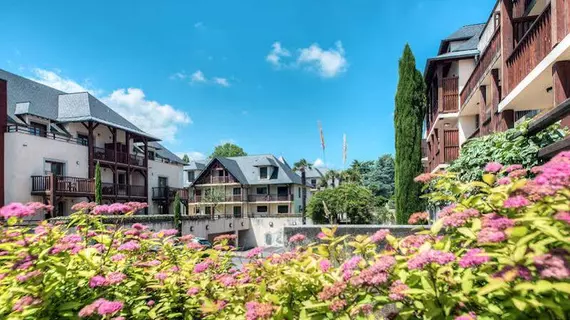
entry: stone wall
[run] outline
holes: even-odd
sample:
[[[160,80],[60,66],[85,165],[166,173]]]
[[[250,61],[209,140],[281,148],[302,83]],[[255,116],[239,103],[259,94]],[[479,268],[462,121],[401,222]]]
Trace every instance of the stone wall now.
[[[370,235],[381,229],[388,229],[395,237],[404,237],[412,234],[422,228],[429,228],[429,226],[391,225],[339,225],[336,234],[337,236],[350,235]],[[303,234],[309,239],[317,239],[317,236],[323,227],[330,228],[333,226],[327,225],[300,225],[296,226],[284,226],[284,240],[285,246],[288,246],[288,239],[295,234]]]

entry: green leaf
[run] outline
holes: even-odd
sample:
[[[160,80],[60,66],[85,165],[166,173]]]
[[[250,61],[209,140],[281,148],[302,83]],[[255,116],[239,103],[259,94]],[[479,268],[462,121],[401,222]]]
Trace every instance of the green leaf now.
[[[506,287],[506,283],[500,280],[498,281],[493,281],[491,282],[481,289],[479,291],[477,294],[480,296],[486,295],[495,291],[503,288]]]
[[[438,234],[441,230],[443,226],[443,219],[439,219],[432,225],[431,230],[432,234]]]
[[[570,294],[570,283],[566,283],[560,282],[561,283],[556,283],[552,284],[552,288],[557,291],[563,292],[567,294]]]
[[[496,176],[493,174],[484,174],[482,178],[484,182],[491,186],[495,183],[496,179]]]
[[[469,229],[465,227],[462,227],[457,229],[458,232],[471,239],[475,239],[477,238],[475,234]]]
[[[524,311],[528,305],[528,303],[520,298],[516,297],[513,297],[511,301],[512,301],[516,308],[520,310],[520,311]]]
[[[427,278],[426,276],[422,275],[421,277],[421,281],[423,289],[428,293],[435,295],[435,290],[430,282]]]

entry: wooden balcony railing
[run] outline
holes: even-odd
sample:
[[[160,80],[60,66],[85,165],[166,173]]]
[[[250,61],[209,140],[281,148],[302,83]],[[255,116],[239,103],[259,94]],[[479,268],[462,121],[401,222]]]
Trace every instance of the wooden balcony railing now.
[[[6,125],[6,133],[19,133],[31,135],[52,140],[82,145],[86,145],[84,140],[79,139],[71,136],[47,131],[42,129],[36,128],[20,125]]]
[[[246,201],[247,197],[244,195],[227,195],[229,196],[224,196],[217,199],[217,202],[242,202]],[[211,202],[211,200],[207,197],[199,195],[195,195],[190,201],[192,203]]]
[[[444,113],[451,113],[459,111],[459,104],[458,77],[454,77],[452,78],[445,78],[442,80],[443,94],[443,109],[442,107]]]
[[[32,195],[46,195],[54,193],[59,195],[93,197],[95,194],[95,183],[94,179],[65,176],[46,175],[44,176],[32,176],[32,189],[31,191]],[[145,197],[145,187],[143,186],[122,184],[102,183],[102,195],[105,197]]]
[[[187,189],[170,187],[152,187],[152,200],[166,200],[173,201],[178,193],[179,198],[184,201],[189,199],[189,194]]]
[[[516,45],[511,55],[507,58],[506,62],[507,68],[506,73],[508,78],[508,82],[507,94],[511,92],[549,53],[552,49],[551,33],[551,4],[549,3],[544,10],[532,24],[524,35]]]
[[[531,121],[526,134],[529,136],[534,135],[545,129],[556,122],[562,120],[563,123],[570,115],[570,99],[567,99],[554,108],[538,116],[533,120]],[[538,152],[538,156],[545,159],[551,158],[562,151],[570,150],[570,136],[551,144],[543,148]]]
[[[428,166],[429,172],[433,170],[438,166],[442,164],[448,164],[457,158],[459,154],[459,133],[458,129],[448,129],[443,131],[443,143],[437,144],[432,145],[430,153],[428,160]]]
[[[125,152],[119,151],[115,152],[114,150],[106,148],[94,147],[94,159],[103,161],[112,162],[116,162],[124,164],[130,164],[134,166],[141,166],[141,167],[145,166],[144,161],[144,156],[132,154]]]
[[[461,105],[465,104],[467,100],[475,89],[478,89],[480,80],[486,72],[491,64],[494,60],[498,54],[500,54],[501,45],[500,26],[495,31],[489,43],[482,54],[480,56],[478,62],[470,76],[466,84],[463,88],[461,94]]]
[[[248,201],[251,202],[259,202],[284,201],[293,201],[293,195],[249,195],[248,197]]]
[[[211,175],[206,177],[202,178],[195,183],[198,184],[214,184],[233,183],[237,183],[237,180],[235,179],[231,176],[215,176]]]

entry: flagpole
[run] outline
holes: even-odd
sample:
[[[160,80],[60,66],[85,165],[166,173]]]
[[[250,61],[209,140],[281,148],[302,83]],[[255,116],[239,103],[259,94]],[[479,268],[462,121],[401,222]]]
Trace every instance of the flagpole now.
[[[321,143],[323,155],[324,166],[328,169],[327,165],[325,149],[325,144],[324,135],[321,122],[319,121],[318,120],[318,124],[320,135]]]

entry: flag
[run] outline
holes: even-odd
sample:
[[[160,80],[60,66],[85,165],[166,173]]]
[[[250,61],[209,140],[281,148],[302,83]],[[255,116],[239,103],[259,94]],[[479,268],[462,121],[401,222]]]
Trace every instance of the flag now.
[[[325,150],[325,144],[324,135],[322,127],[320,120],[318,123],[320,134],[321,143],[323,151]]]
[[[346,134],[343,134],[343,166],[347,165],[346,164],[347,156],[347,143]]]

